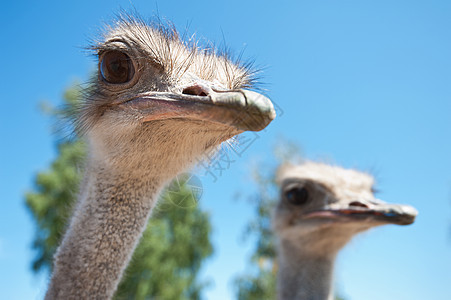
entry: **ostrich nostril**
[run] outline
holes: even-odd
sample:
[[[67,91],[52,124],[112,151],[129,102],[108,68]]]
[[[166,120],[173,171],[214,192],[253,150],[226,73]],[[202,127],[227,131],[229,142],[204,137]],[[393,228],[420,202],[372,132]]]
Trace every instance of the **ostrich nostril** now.
[[[182,94],[192,95],[199,96],[206,96],[209,94],[202,87],[198,85],[193,85],[195,86],[186,87],[188,88],[183,89]]]
[[[350,203],[349,206],[351,207],[355,207],[370,208],[367,205],[358,201],[354,201]]]

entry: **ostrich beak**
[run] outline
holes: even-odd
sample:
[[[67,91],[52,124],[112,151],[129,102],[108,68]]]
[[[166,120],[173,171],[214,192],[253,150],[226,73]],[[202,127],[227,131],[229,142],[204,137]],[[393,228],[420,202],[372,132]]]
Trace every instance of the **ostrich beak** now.
[[[165,92],[152,92],[141,94],[130,100],[118,104],[121,106],[139,110],[142,116],[142,122],[150,122],[155,120],[174,119],[178,119],[183,118],[187,119],[200,120],[225,124],[235,128],[241,131],[259,131],[263,129],[275,118],[276,114],[273,106],[270,100],[266,97],[258,93],[247,90],[243,90],[223,91],[219,92],[210,90],[207,95],[200,95],[184,94]]]
[[[306,215],[307,218],[314,218],[314,217],[335,219],[347,221],[365,221],[374,223],[404,225],[408,225],[413,223],[418,213],[416,209],[409,205],[391,204],[378,200],[360,200],[358,201],[352,201],[348,203],[333,204],[328,208],[323,210],[311,212]]]

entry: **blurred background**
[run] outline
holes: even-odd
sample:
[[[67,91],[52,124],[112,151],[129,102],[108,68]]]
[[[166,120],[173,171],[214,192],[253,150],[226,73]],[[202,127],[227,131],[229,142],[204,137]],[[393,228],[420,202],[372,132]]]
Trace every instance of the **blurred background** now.
[[[42,112],[41,106],[58,107],[68,96],[66,91],[78,83],[85,82],[96,69],[95,60],[84,48],[115,15],[121,9],[138,11],[145,19],[157,15],[174,23],[180,31],[195,35],[197,39],[213,41],[219,45],[224,43],[238,55],[254,60],[262,70],[262,86],[278,107],[278,118],[263,132],[242,138],[253,142],[239,152],[229,152],[221,170],[198,167],[196,172],[203,189],[197,208],[211,228],[209,241],[204,253],[205,259],[198,267],[199,294],[206,299],[237,299],[236,277],[256,271],[251,261],[258,235],[245,235],[250,221],[256,218],[255,203],[247,200],[258,192],[250,171],[255,168],[263,173],[277,164],[272,150],[287,142],[297,145],[304,158],[325,161],[370,172],[376,176],[379,198],[389,202],[407,203],[416,207],[420,213],[415,224],[407,227],[385,226],[359,236],[341,252],[336,270],[336,290],[344,299],[451,299],[451,2],[434,0],[422,1],[220,1],[11,1],[2,3],[0,23],[1,43],[1,90],[0,131],[3,141],[0,151],[0,184],[2,189],[0,216],[0,299],[43,299],[49,275],[45,266],[38,273],[32,270],[39,254],[33,247],[37,239],[46,239],[46,233],[38,232],[28,197],[40,190],[37,174],[46,170],[61,155],[61,139],[52,133],[53,118]]]

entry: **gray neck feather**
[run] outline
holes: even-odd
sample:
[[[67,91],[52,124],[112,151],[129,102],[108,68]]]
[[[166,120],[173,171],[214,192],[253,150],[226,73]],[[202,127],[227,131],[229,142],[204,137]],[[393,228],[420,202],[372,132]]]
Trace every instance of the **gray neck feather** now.
[[[159,122],[114,134],[113,126],[107,127],[100,125],[92,128],[88,135],[88,161],[80,196],[68,229],[55,256],[53,273],[46,299],[112,299],[122,274],[145,227],[160,191],[169,180],[190,166],[204,153],[239,132],[222,125],[211,124],[207,126],[202,122],[193,122],[187,125],[185,120],[173,120],[169,122]]]
[[[279,247],[279,268],[277,280],[277,291],[279,300],[292,300],[296,299],[309,300],[333,300],[333,272],[335,257],[335,252],[328,255],[316,255],[303,249],[302,245],[294,244],[286,240],[281,240]]]
[[[87,170],[78,203],[65,236],[55,256],[53,276],[45,299],[108,299],[112,298],[123,272],[144,229],[152,209],[156,202],[156,196],[164,182],[157,181],[148,176],[113,175],[109,170],[94,167]]]

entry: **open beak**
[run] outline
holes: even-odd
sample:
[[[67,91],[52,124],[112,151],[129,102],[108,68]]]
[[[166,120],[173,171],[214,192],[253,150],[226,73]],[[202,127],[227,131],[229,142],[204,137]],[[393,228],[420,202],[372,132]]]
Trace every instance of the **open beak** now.
[[[365,221],[377,223],[384,223],[402,225],[408,225],[413,223],[418,213],[416,209],[409,205],[389,204],[379,200],[375,201],[354,201],[344,204],[335,204],[329,208],[322,210],[314,211],[307,214],[303,217],[310,218],[324,218],[337,219],[347,221]]]
[[[247,90],[235,90],[231,91],[211,91],[206,95],[195,95],[164,92],[154,92],[144,93],[118,104],[122,106],[138,110],[142,116],[142,122],[150,122],[155,120],[174,119],[181,118],[207,121],[225,124],[233,127],[241,131],[259,131],[263,129],[275,118],[276,114],[273,106],[270,100],[266,97],[258,93]]]

